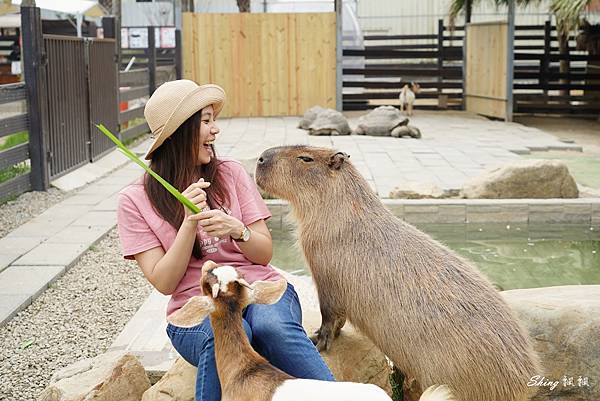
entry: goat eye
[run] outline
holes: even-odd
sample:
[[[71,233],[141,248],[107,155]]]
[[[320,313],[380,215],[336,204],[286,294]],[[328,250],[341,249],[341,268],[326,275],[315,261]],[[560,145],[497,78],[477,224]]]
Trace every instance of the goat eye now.
[[[314,161],[314,159],[310,157],[306,156],[298,156],[298,158],[305,162],[310,162]]]

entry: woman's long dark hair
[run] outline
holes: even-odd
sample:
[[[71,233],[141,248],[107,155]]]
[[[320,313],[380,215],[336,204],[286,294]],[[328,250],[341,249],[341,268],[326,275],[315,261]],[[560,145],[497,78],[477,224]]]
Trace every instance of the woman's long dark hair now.
[[[205,191],[207,195],[207,202],[211,209],[219,208],[229,205],[228,195],[219,176],[219,163],[213,145],[213,156],[208,164],[198,165],[198,153],[203,145],[200,140],[201,111],[198,111],[184,122],[166,141],[153,152],[150,164],[150,168],[170,183],[182,193],[188,186],[202,178],[211,184]],[[184,209],[180,202],[172,195],[156,180],[149,175],[145,173],[144,186],[153,207],[159,215],[177,230],[181,227],[184,217]],[[199,260],[202,256],[201,247],[197,237],[193,247],[192,255]]]

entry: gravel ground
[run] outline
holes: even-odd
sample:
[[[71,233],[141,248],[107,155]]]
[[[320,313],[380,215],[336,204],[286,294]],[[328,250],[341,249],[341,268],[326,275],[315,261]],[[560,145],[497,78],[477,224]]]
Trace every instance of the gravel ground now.
[[[124,260],[121,255],[117,231],[113,229],[105,238],[86,252],[77,264],[58,280],[26,309],[13,318],[6,326],[0,328],[0,400],[7,401],[35,400],[41,391],[48,385],[50,377],[56,370],[67,366],[80,359],[97,356],[105,351],[151,292],[151,287],[135,264]]]
[[[64,192],[56,188],[52,187],[46,192],[40,191],[33,191],[24,193],[17,198],[0,205],[0,239],[11,231],[35,217],[39,215],[49,208],[71,195],[71,192]]]

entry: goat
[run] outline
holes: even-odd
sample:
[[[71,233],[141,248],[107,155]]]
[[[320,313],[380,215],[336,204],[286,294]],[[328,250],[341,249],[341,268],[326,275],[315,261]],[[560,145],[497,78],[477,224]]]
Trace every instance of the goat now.
[[[416,98],[416,94],[418,94],[420,90],[420,84],[413,82],[408,83],[410,84],[405,84],[402,89],[399,96],[400,106],[401,112],[404,112],[404,107],[406,104],[407,110],[407,114],[412,117],[413,111],[413,105]]]
[[[278,302],[288,286],[285,278],[274,282],[258,281],[250,285],[230,266],[219,266],[210,260],[203,265],[203,275],[201,281],[201,287],[205,296],[193,296],[181,309],[169,316],[169,323],[181,327],[192,327],[199,324],[209,314],[214,334],[215,354],[218,375],[221,381],[222,401],[392,401],[384,390],[372,384],[345,382],[332,382],[295,378],[274,367],[251,347],[242,325],[242,311],[249,303],[272,304]],[[432,386],[421,396],[420,401],[455,401],[448,386]]]

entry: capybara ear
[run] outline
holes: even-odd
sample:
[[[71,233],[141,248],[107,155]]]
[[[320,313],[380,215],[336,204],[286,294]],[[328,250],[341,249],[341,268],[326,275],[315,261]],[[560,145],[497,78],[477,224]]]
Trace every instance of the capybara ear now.
[[[251,286],[252,288],[249,292],[249,304],[255,303],[256,304],[273,304],[279,301],[287,288],[287,282],[284,278],[277,281],[256,281]]]
[[[343,152],[336,152],[330,156],[328,164],[330,168],[337,170],[339,170],[343,164],[345,160],[347,160],[350,156],[347,154]]]
[[[210,297],[204,296],[194,296],[188,300],[188,302],[181,308],[167,317],[167,321],[175,326],[182,327],[193,327],[201,323],[206,317],[209,314],[214,310],[214,302]]]

